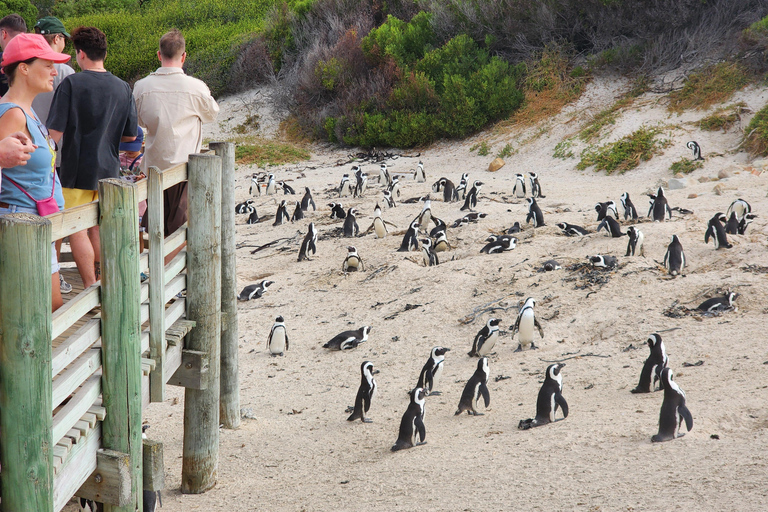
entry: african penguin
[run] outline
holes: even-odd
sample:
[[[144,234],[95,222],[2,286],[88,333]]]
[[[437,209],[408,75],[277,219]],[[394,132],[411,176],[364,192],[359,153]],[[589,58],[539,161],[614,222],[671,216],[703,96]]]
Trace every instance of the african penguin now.
[[[525,178],[524,174],[520,173],[515,173],[515,182],[512,193],[515,197],[520,198],[524,198],[526,195],[526,189]]]
[[[618,263],[617,258],[613,256],[607,255],[595,255],[588,258],[594,268],[599,268],[612,269],[616,267]]]
[[[621,228],[620,224],[618,220],[611,216],[606,216],[601,222],[598,226],[597,231],[598,233],[601,229],[605,228],[606,232],[613,238],[621,237],[626,235],[626,233],[621,232]]]
[[[624,219],[627,220],[630,218],[636,220],[638,217],[637,211],[629,196],[628,192],[624,192],[621,196],[620,200],[622,204],[624,211]]]
[[[353,421],[359,419],[365,423],[372,423],[371,419],[365,417],[365,413],[370,409],[371,402],[377,390],[377,385],[373,375],[379,373],[378,370],[374,370],[372,361],[364,361],[361,365],[361,383],[358,389],[352,414],[347,419],[347,421]]]
[[[715,249],[728,248],[732,248],[732,244],[728,242],[725,228],[720,219],[723,214],[721,213],[717,213],[708,221],[708,225],[704,239],[706,245],[708,243],[710,238],[712,237]]]
[[[529,176],[531,187],[531,197],[538,198],[536,197],[545,198],[542,193],[541,188],[538,177],[538,174],[534,172],[529,172]]]
[[[627,230],[626,233],[629,238],[626,255],[624,256],[633,256],[637,254],[644,255],[643,245],[644,237],[643,232],[634,226],[630,226]]]
[[[468,189],[468,181],[469,173],[463,173],[459,184],[456,188],[454,193],[457,200],[465,200]]]
[[[429,236],[433,238],[437,237],[439,232],[443,231],[444,232],[447,228],[446,223],[442,220],[436,217],[432,216],[432,220],[435,225],[435,227],[430,231]]]
[[[400,181],[398,176],[392,177],[392,179],[387,190],[389,191],[393,200],[399,200],[400,196]]]
[[[247,199],[247,200],[235,206],[235,214],[242,214],[251,213],[252,210],[255,209],[254,201],[251,199]]]
[[[458,227],[461,225],[465,225],[469,223],[474,223],[478,222],[478,219],[485,218],[488,214],[476,212],[472,212],[459,219],[457,219],[451,227],[454,228]]]
[[[456,193],[456,188],[454,184],[448,179],[443,177],[433,184],[432,189],[435,192],[443,191],[443,201],[447,203],[448,202],[452,202],[458,200]]]
[[[432,242],[430,238],[426,238],[421,240],[422,244],[423,261],[425,266],[434,266],[439,264],[439,260],[437,255],[432,248]]]
[[[313,211],[316,211],[316,206],[311,193],[309,187],[305,187],[305,193],[301,201],[301,207],[303,211],[307,211],[311,204]]]
[[[396,207],[396,204],[392,197],[391,192],[388,190],[384,190],[383,192],[385,204],[388,206],[386,207],[392,208]]]
[[[420,225],[426,232],[429,227],[429,223],[432,219],[431,206],[431,199],[426,199],[423,206],[422,211],[419,216],[418,221]]]
[[[563,385],[562,382],[562,368],[566,366],[565,362],[548,365],[546,372],[545,380],[540,389],[537,400],[536,417],[532,419],[521,420],[518,426],[519,429],[525,430],[554,422],[557,408],[560,407],[563,414],[563,419],[567,418],[569,411],[568,405],[562,394]]]
[[[253,195],[257,195],[260,196],[261,194],[261,184],[258,179],[258,177],[255,173],[251,178],[251,181],[249,189],[249,194],[253,196]],[[254,192],[255,189],[255,194]]]
[[[447,251],[452,249],[448,242],[446,233],[445,228],[435,233],[434,248],[434,252],[442,252]]]
[[[731,212],[735,212],[736,216],[739,221],[743,220],[747,214],[751,213],[751,205],[746,201],[740,198],[734,200],[728,208],[726,215],[730,216]]]
[[[349,175],[350,174],[343,174],[340,184],[338,188],[338,193],[339,197],[344,197],[352,195],[351,181]]]
[[[297,200],[295,209],[293,214],[291,218],[291,222],[292,222],[304,219],[304,214],[302,209],[301,208],[301,203]]]
[[[329,341],[324,344],[323,347],[332,350],[348,350],[356,348],[360,344],[366,342],[369,334],[372,329],[370,326],[364,326],[356,330],[345,331],[336,335]]]
[[[704,160],[704,159],[701,155],[701,150],[699,144],[695,141],[689,141],[686,145],[687,148],[691,150],[695,161]]]
[[[685,421],[687,430],[690,431],[693,427],[693,419],[689,410],[686,405],[686,397],[685,393],[673,380],[673,371],[669,368],[663,368],[661,375],[661,381],[664,391],[664,397],[660,412],[658,433],[651,438],[652,442],[662,442],[674,439],[685,435],[679,432],[682,422]]]
[[[590,233],[586,229],[580,226],[563,222],[561,222],[556,224],[556,225],[565,235],[570,236],[584,236]]]
[[[353,194],[354,197],[363,197],[365,190],[367,186],[368,176],[367,174],[363,173],[361,167],[357,166],[357,170],[355,172],[356,182]]]
[[[748,226],[757,216],[756,214],[746,214],[744,218],[739,222],[738,230],[738,234],[744,235]]]
[[[362,259],[357,252],[356,248],[354,246],[350,246],[347,248],[348,252],[341,269],[345,272],[360,271],[364,271],[364,263]]]
[[[677,235],[673,235],[664,257],[663,263],[669,273],[673,276],[682,273],[683,268],[685,267],[686,261],[682,245]]]
[[[490,406],[490,396],[487,384],[489,377],[488,357],[482,357],[478,362],[476,370],[467,382],[462,393],[457,411],[455,413],[455,417],[465,411],[470,415],[478,416],[483,414],[476,410],[477,403],[482,396],[486,409]]]
[[[560,264],[555,260],[547,260],[549,261],[545,261],[540,271],[542,270],[545,271],[551,271],[558,270],[562,268]]]
[[[276,194],[276,185],[275,178],[274,174],[269,174],[267,180],[266,191],[266,195],[272,195]]]
[[[416,182],[421,183],[426,181],[426,177],[423,162],[419,161],[416,168],[414,176]]]
[[[379,183],[384,185],[386,187],[391,183],[391,177],[386,164],[382,163],[380,166]]]
[[[620,218],[619,217],[617,207],[613,200],[605,202],[600,202],[595,205],[595,209],[598,215],[597,220],[598,222],[602,221],[606,216],[612,216],[616,219]]]
[[[531,349],[537,349],[534,343],[534,327],[537,328],[541,338],[543,338],[543,329],[540,323],[534,313],[534,307],[536,302],[534,298],[528,297],[520,309],[515,323],[510,327],[512,336],[519,332],[518,340],[519,344],[515,352],[523,351],[523,346],[530,346]]]
[[[649,211],[647,216],[652,217],[654,222],[664,222],[665,212],[671,221],[671,210],[669,206],[662,187],[659,187],[656,195],[648,195],[651,199]]]
[[[289,221],[290,217],[287,210],[287,204],[286,200],[282,200],[277,209],[273,226],[277,226]]]
[[[346,213],[343,208],[342,203],[329,203],[328,205],[331,209],[331,213],[330,218],[333,219],[345,219]]]
[[[316,245],[318,234],[318,232],[315,227],[314,223],[310,223],[308,227],[308,231],[304,238],[299,252],[298,259],[299,262],[305,259],[309,261],[310,260],[309,255],[310,250],[314,254],[316,254]]]
[[[460,211],[468,210],[473,211],[477,205],[478,195],[484,183],[478,180],[475,180],[472,187],[466,195],[464,205],[460,209]]]
[[[274,282],[267,280],[263,280],[259,283],[246,286],[240,293],[238,296],[238,300],[242,301],[246,301],[250,300],[254,298],[261,298],[263,295]]]
[[[418,380],[417,387],[424,389],[427,395],[441,395],[441,392],[434,390],[441,375],[443,370],[443,366],[446,352],[450,351],[450,349],[439,346],[431,348],[430,356],[422,369]]]
[[[419,225],[418,220],[414,220],[410,226],[407,230],[405,234],[398,252],[406,252],[419,249],[419,247],[417,238],[419,230]]]
[[[373,223],[374,231],[376,238],[383,238],[387,235],[388,231],[385,223],[384,223],[379,204],[377,203],[374,209],[374,218]]]
[[[426,431],[423,420],[424,414],[425,399],[426,395],[424,389],[417,387],[412,390],[410,396],[410,403],[401,420],[397,442],[392,446],[391,451],[397,451],[416,446],[425,444]]]
[[[359,233],[359,228],[358,224],[356,220],[357,209],[350,207],[347,213],[343,226],[343,237],[356,237]]]
[[[278,355],[283,356],[285,351],[289,350],[289,340],[284,319],[282,316],[277,316],[269,334],[267,342],[267,347],[273,357]]]
[[[506,230],[506,234],[516,234],[521,232],[522,230],[519,222],[517,220],[510,228]]]
[[[294,189],[284,181],[280,181],[276,183],[281,187],[281,188],[284,194],[285,195],[289,195],[287,194],[293,195],[296,193]]]
[[[725,226],[724,226],[726,234],[739,234],[739,222],[735,212],[731,210],[730,216],[725,223]]]
[[[504,251],[515,249],[518,239],[510,235],[492,235],[485,241],[489,242],[480,250],[480,253],[485,253],[489,254],[500,253]]]
[[[492,351],[499,337],[499,325],[502,319],[490,318],[484,327],[479,331],[474,339],[472,347],[468,355],[471,357],[483,357],[489,355]]]
[[[661,372],[668,364],[668,357],[666,353],[664,344],[661,337],[658,333],[653,333],[648,337],[647,341],[650,351],[649,356],[644,363],[639,382],[636,388],[632,389],[631,393],[636,394],[653,392],[656,381],[660,381]]]
[[[99,502],[92,500],[80,497],[79,500],[80,512],[99,512],[103,511],[103,504]],[[146,509],[146,502],[145,504],[145,511]]]
[[[531,197],[527,199],[528,205],[528,213],[526,219],[526,225],[532,220],[534,221],[534,227],[540,227],[545,225],[544,221],[543,214],[537,203],[535,199]]]
[[[253,207],[247,220],[247,224],[256,224],[260,222],[260,220],[259,216],[255,207]]]
[[[706,300],[699,305],[697,309],[704,312],[709,312],[722,311],[734,308],[734,301],[739,295],[733,292],[728,292],[722,297],[711,298]]]

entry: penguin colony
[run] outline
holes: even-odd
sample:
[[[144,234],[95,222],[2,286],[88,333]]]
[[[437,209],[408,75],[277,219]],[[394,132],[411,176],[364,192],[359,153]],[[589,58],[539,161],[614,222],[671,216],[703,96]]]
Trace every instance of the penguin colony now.
[[[378,173],[366,173],[360,165],[354,165],[331,191],[333,200],[370,197],[375,207],[359,202],[345,209],[340,202],[328,203],[328,210],[319,212],[328,220],[342,223],[341,236],[351,238],[371,235],[377,239],[398,238],[399,248],[388,242],[387,250],[408,253],[422,251],[421,257],[411,258],[414,263],[428,267],[439,265],[438,253],[452,250],[447,223],[435,215],[458,211],[463,215],[449,227],[454,231],[485,218],[486,214],[475,210],[482,207],[485,183],[464,173],[456,185],[446,176],[441,177],[430,186],[436,197],[424,196],[407,201],[402,194],[402,183],[412,176],[417,184],[428,181],[424,165],[421,161],[408,175],[394,173],[387,164],[381,164]],[[661,242],[651,234],[649,239],[639,228],[640,222],[670,222],[673,209],[684,215],[692,212],[670,206],[662,186],[649,196],[649,208],[645,219],[640,216],[627,191],[616,201],[612,199],[595,204],[598,224],[591,229],[565,222],[554,223],[561,234],[576,239],[599,236],[614,238],[629,237],[624,258],[650,257],[672,277],[684,275],[687,264],[683,243],[695,243],[693,237],[673,235],[662,258],[658,250]],[[493,350],[501,336],[509,335],[519,343],[515,352],[536,349],[535,332],[545,344],[544,330],[535,310],[537,298],[529,297],[520,303],[515,321],[506,332],[500,330],[501,318],[488,318],[473,340],[454,340],[469,347],[468,356],[478,358],[475,372],[466,381],[455,415],[480,416],[479,404],[490,407],[489,377],[494,358],[510,357],[511,353],[498,354]],[[631,394],[644,394],[663,390],[657,433],[650,438],[654,442],[667,441],[682,436],[681,427],[693,429],[693,417],[687,406],[685,392],[676,384],[661,334],[651,333],[646,340],[651,353],[639,371],[639,382]],[[409,402],[405,408],[392,452],[426,443],[425,407],[430,396],[440,395],[440,380],[450,348],[435,346],[431,350],[413,389],[408,390]],[[518,218],[525,216],[525,224],[518,221],[503,232],[489,236],[479,252],[490,256],[513,250],[520,239],[513,236],[546,227],[547,204],[540,205],[537,200],[545,199],[540,181],[542,173],[529,172],[516,174],[509,204],[516,205]],[[543,368],[544,380],[536,400],[528,398],[532,410],[535,402],[535,417],[519,420],[518,429],[525,430],[568,418],[569,407],[563,392],[563,361]],[[704,244],[713,241],[715,250],[733,248],[726,238],[728,234],[744,234],[748,225],[756,217],[747,201],[736,199],[727,210],[712,217],[704,231]],[[373,361],[365,360],[360,366],[360,383],[348,421],[372,422],[367,416],[378,390]],[[368,342],[372,326],[363,326],[356,329],[343,331],[321,346],[326,350],[346,352]],[[303,220],[310,214],[319,221],[311,190],[306,186],[304,195],[289,220],[286,201],[280,201],[273,225]],[[288,328],[282,315],[277,317],[267,340],[269,354],[283,356],[288,350]],[[310,253],[325,259],[328,255],[322,246],[318,249],[318,226],[309,221],[297,261],[310,260]],[[415,202],[421,203],[421,213],[414,209],[410,223],[400,228],[384,220],[386,209]],[[293,194],[293,189],[270,174],[263,182],[252,181],[251,195],[284,193]],[[737,294],[729,291],[722,297],[714,297],[703,302],[698,309],[708,313],[732,310]],[[587,255],[586,261],[595,269],[611,273],[621,266],[619,259],[610,254]],[[342,265],[343,272],[366,271],[362,256],[350,244]],[[265,280],[246,287],[237,298],[243,301],[262,297],[273,282]],[[257,208],[252,198],[237,205],[236,213],[253,216]],[[555,271],[563,268],[556,260],[543,261],[542,271]],[[356,221],[368,215],[373,219],[367,231],[361,232]],[[687,146],[700,158],[700,149],[694,141]],[[653,240],[654,255],[646,255],[648,240]],[[434,200],[443,204],[434,212]],[[622,231],[622,222],[634,223]],[[616,252],[623,251],[623,244],[614,246]],[[649,430],[655,422],[648,420]]]

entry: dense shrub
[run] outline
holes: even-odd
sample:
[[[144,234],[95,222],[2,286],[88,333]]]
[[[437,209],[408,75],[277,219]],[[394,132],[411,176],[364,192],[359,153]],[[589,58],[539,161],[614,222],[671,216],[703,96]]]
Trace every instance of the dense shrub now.
[[[581,159],[576,168],[582,170],[593,165],[595,171],[605,170],[609,175],[615,171],[622,173],[639,165],[640,161],[647,161],[669,144],[669,141],[659,141],[655,138],[659,133],[656,129],[643,127],[617,141],[596,149],[589,148],[582,153]]]
[[[128,11],[138,9],[140,5],[139,0],[57,0],[54,2],[48,2],[53,4],[51,11],[53,15],[62,18],[77,16],[90,15],[98,13],[114,11]]]
[[[9,14],[15,13],[21,15],[24,19],[29,29],[33,28],[36,22],[38,14],[38,8],[28,0],[0,0],[0,18],[4,17]]]
[[[706,109],[714,104],[724,102],[735,92],[746,86],[749,82],[750,78],[745,69],[737,63],[729,62],[723,62],[710,66],[690,75],[681,90],[672,92],[669,96],[668,110],[675,112],[680,112],[687,109]]]
[[[751,153],[755,155],[762,155],[764,156],[768,154],[768,105],[757,112],[752,119],[747,127],[745,133],[747,134],[744,147]]]

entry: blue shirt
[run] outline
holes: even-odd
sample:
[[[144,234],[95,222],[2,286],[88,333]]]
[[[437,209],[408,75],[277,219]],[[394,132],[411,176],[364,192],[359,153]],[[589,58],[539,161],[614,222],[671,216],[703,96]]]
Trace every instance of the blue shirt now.
[[[48,132],[44,125],[37,119],[29,116],[25,112],[27,127],[34,144],[38,146],[25,165],[2,169],[2,176],[10,178],[23,188],[26,192],[39,201],[49,198],[53,187],[54,197],[61,211],[63,209],[64,203],[60,181],[55,171],[55,152],[52,141],[48,138]],[[8,180],[3,179],[0,189],[0,201],[10,204],[26,207],[36,208],[36,203],[26,195]],[[12,108],[22,108],[13,103],[0,103],[0,118]]]

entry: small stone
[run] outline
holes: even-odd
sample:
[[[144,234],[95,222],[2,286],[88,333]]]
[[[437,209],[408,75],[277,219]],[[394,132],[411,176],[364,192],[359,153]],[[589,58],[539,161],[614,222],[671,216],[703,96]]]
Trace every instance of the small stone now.
[[[698,181],[701,183],[709,182],[710,180],[710,178],[705,176],[702,176],[698,178]]]
[[[733,175],[732,171],[731,171],[727,169],[721,169],[718,173],[717,177],[719,178],[717,179],[726,179],[732,177]]]
[[[692,193],[688,195],[688,199],[694,199],[698,197],[698,195],[696,193]]]
[[[713,189],[714,194],[719,196],[722,195],[725,189],[725,187],[721,184],[717,184]]]
[[[500,158],[495,158],[490,164],[488,170],[490,172],[495,172],[497,171],[505,165],[505,162]]]
[[[676,190],[685,188],[696,184],[696,180],[686,177],[680,178],[672,178],[668,180],[668,186],[669,190]]]

